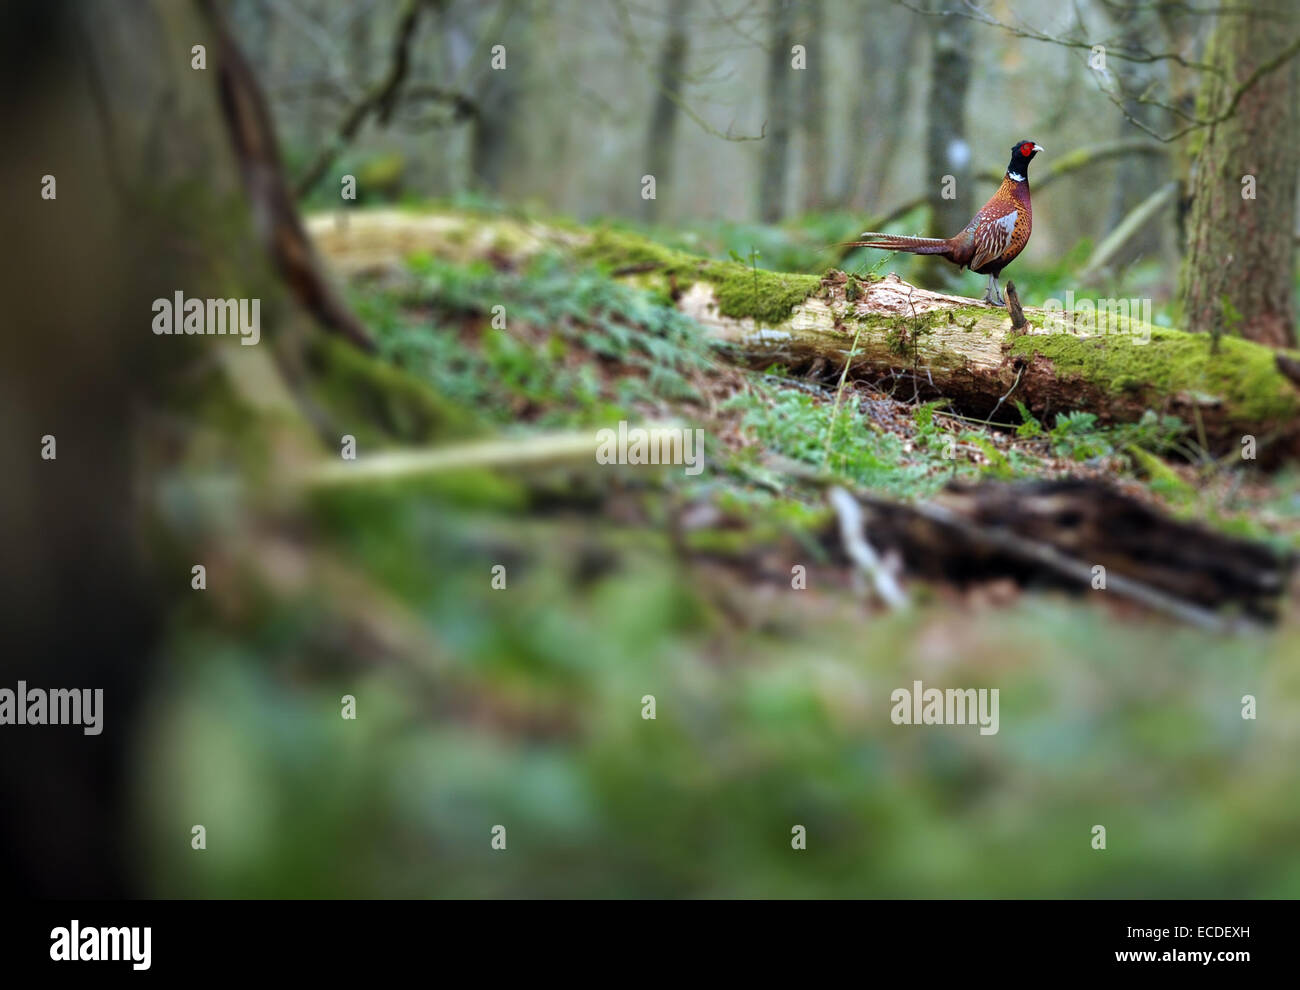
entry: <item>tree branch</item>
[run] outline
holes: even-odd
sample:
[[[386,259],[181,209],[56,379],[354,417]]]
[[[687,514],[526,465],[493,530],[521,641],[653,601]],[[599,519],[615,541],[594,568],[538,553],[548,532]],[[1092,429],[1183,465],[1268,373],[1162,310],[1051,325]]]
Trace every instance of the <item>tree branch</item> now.
[[[1077,149],[1055,160],[1041,174],[1031,180],[1034,192],[1040,192],[1047,186],[1059,179],[1107,160],[1133,154],[1161,156],[1168,154],[1168,148],[1142,138],[1126,138],[1103,142]],[[1003,171],[988,170],[978,173],[977,178],[996,184],[1000,184],[1004,176]]]
[[[365,350],[373,350],[373,343],[365,328],[339,297],[324,274],[312,241],[307,237],[288,188],[271,117],[253,73],[227,29],[216,0],[199,0],[199,8],[217,35],[217,83],[221,107],[259,235],[290,291],[303,307],[331,331],[339,334]]]
[[[428,5],[428,0],[407,0],[394,40],[389,70],[383,79],[346,113],[340,123],[335,135],[306,170],[296,185],[295,194],[301,199],[316,185],[342,149],[353,139],[364,123],[372,115],[377,115],[381,124],[387,124],[393,112],[400,88],[408,72],[410,61],[410,46],[422,9]]]
[[[969,0],[963,0],[969,11],[953,10],[929,10],[912,5],[905,0],[894,0],[900,5],[916,13],[934,17],[961,17],[988,26],[995,27],[1015,37],[1047,43],[1073,49],[1090,50],[1097,44],[1105,44],[1106,55],[1125,61],[1142,64],[1169,61],[1187,68],[1203,71],[1216,71],[1209,64],[1189,60],[1175,52],[1152,53],[1143,49],[1133,50],[1103,42],[1067,39],[1029,28],[1021,28],[997,19]]]

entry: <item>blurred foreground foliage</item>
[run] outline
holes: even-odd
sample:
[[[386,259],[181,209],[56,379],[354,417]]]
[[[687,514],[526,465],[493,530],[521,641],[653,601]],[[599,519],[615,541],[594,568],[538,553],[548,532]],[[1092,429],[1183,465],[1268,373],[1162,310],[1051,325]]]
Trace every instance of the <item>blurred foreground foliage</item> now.
[[[789,468],[903,498],[929,495],[952,477],[1048,477],[1076,468],[1116,473],[1185,514],[1289,543],[1300,515],[1300,478],[1277,478],[1250,497],[1192,483],[1166,463],[1188,431],[1158,417],[1112,432],[1076,416],[1000,430],[852,382],[830,386],[728,367],[695,326],[659,298],[552,256],[519,270],[411,258],[402,285],[357,285],[353,300],[380,342],[380,361],[336,366],[337,380],[317,397],[330,412],[356,420],[372,364],[458,411],[449,436],[540,436],[542,431],[669,417],[709,428],[706,472],[582,465],[472,472],[317,490],[289,506],[254,489],[217,529],[227,565],[213,564],[212,590],[174,617],[153,723],[140,739],[143,863],[158,897],[1292,897],[1300,895],[1300,663],[1300,630],[1221,639],[1135,614],[1119,619],[1095,600],[1026,593],[1005,604],[918,586],[915,607],[897,614],[868,611],[811,535],[826,518],[819,488],[793,481]],[[926,687],[999,688],[1000,733],[982,737],[975,726],[893,726],[889,693],[918,679]],[[684,538],[674,521],[704,505],[716,516]],[[402,447],[402,436],[377,428],[366,443]],[[808,567],[807,591],[790,589],[792,565]],[[207,827],[207,850],[189,849],[193,824]],[[1245,694],[1259,698],[1259,720],[1241,719]],[[807,851],[791,850],[794,825],[807,827]],[[355,696],[357,720],[340,718],[342,696]],[[1090,848],[1093,826],[1106,826],[1107,849]],[[506,851],[490,848],[495,825],[507,828]],[[509,329],[492,327],[495,305],[505,306]],[[772,232],[762,263],[782,259]],[[644,696],[654,695],[657,718],[642,719]],[[955,461],[941,452],[951,438],[966,453]],[[506,589],[492,588],[494,566],[505,566]]]

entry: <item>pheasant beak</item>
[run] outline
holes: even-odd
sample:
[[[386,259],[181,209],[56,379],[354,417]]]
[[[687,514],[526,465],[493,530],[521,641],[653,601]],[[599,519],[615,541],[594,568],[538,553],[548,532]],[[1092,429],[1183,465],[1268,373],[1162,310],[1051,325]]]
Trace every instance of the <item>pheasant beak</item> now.
[[[1033,152],[1036,153],[1046,151],[1043,147],[1035,143],[1033,147]]]

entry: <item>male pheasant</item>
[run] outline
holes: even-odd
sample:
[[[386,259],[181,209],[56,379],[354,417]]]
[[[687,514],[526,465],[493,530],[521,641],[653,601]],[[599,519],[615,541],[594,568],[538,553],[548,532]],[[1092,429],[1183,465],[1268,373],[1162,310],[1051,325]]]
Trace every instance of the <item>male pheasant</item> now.
[[[1032,215],[1028,177],[1028,163],[1043,148],[1032,141],[1024,140],[1014,145],[1006,174],[999,188],[960,233],[947,239],[892,235],[868,231],[859,236],[866,239],[845,244],[927,255],[939,255],[959,266],[989,277],[983,300],[993,305],[1006,305],[997,283],[1001,271],[1015,259],[1027,244],[1031,231]]]

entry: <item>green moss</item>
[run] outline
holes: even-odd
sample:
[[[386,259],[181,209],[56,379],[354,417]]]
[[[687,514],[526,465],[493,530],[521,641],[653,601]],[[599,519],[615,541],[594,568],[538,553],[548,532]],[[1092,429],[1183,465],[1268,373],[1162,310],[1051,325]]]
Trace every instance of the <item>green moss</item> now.
[[[820,288],[819,276],[769,272],[760,268],[756,272],[734,263],[713,263],[708,280],[713,284],[720,311],[723,315],[735,317],[754,317],[759,323],[778,324],[788,318],[794,309]]]
[[[1186,506],[1195,502],[1196,490],[1181,478],[1167,463],[1158,456],[1133,443],[1125,446],[1126,453],[1131,457],[1134,463],[1147,477],[1150,486],[1153,491],[1165,497],[1172,503],[1179,506]]]
[[[795,308],[820,289],[820,276],[772,272],[764,269],[754,269],[733,261],[716,261],[677,251],[631,233],[607,229],[598,232],[592,242],[579,252],[581,257],[612,270],[646,268],[677,282],[680,288],[697,281],[706,282],[713,287],[720,314],[735,318],[752,318],[763,324],[778,324],[787,319]]]
[[[959,307],[948,311],[956,323],[973,329],[977,324],[986,323],[992,318],[994,324],[1001,325],[1010,325],[1005,311],[984,306],[975,305]]]
[[[1026,357],[1041,355],[1051,361],[1059,374],[1074,374],[1108,392],[1129,390],[1161,396],[1182,391],[1213,395],[1228,404],[1230,416],[1254,422],[1279,421],[1300,414],[1300,397],[1275,368],[1273,352],[1264,346],[1237,338],[1221,338],[1218,354],[1211,353],[1211,338],[1176,330],[1152,328],[1150,342],[1144,345],[1123,334],[1082,338],[1068,334],[1034,335],[1015,338],[1011,353]]]

